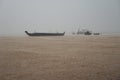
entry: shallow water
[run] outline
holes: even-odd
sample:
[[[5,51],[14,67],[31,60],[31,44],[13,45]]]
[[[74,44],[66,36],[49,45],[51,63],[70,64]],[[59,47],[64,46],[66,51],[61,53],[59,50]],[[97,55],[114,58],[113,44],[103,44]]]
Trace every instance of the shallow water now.
[[[3,80],[119,80],[120,78],[120,50],[120,36],[65,36],[61,37],[0,37],[0,79]]]

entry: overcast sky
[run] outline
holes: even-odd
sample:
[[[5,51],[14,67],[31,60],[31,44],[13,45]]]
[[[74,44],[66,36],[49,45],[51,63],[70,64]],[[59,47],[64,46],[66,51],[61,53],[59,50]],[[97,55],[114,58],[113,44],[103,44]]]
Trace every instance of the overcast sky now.
[[[108,32],[115,33],[120,32],[120,0],[0,0],[0,35],[25,35],[23,31],[27,30],[30,32],[61,32],[65,31],[69,33],[69,32],[76,31],[78,28],[83,29],[88,29],[92,31],[101,32]]]

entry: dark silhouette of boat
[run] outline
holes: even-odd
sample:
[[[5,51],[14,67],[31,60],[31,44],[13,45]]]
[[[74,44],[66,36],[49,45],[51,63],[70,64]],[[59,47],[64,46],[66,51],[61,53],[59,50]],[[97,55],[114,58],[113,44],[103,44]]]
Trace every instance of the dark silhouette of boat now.
[[[91,35],[93,34],[89,31],[87,31],[83,34],[86,35]]]
[[[29,36],[64,36],[65,32],[61,33],[30,33],[26,31],[24,32]]]
[[[100,35],[100,33],[92,33],[95,35]]]

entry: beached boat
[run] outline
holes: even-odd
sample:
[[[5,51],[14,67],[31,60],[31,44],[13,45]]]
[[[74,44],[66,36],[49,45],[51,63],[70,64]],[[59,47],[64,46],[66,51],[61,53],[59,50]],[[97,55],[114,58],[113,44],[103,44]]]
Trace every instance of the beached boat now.
[[[30,33],[27,31],[24,32],[29,36],[64,36],[65,32],[61,33]]]

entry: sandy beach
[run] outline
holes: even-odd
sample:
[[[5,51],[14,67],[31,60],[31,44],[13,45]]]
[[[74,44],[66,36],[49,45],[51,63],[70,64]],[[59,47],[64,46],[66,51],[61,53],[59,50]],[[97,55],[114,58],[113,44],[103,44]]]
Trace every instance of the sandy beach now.
[[[31,37],[25,36],[27,37],[0,37],[0,80],[120,80],[120,36],[73,36],[53,37]]]

